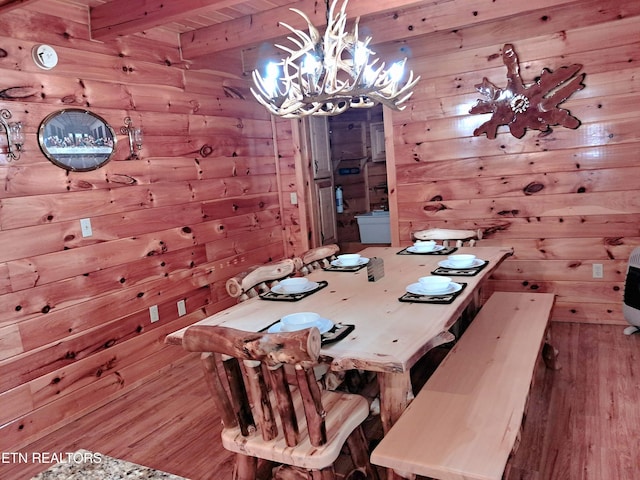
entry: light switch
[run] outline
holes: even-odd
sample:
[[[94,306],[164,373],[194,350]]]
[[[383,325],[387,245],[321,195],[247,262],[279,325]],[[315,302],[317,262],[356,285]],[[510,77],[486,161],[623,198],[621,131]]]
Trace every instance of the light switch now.
[[[150,319],[152,323],[159,321],[159,313],[157,304],[149,307]]]
[[[296,192],[291,192],[290,195],[290,201],[292,205],[297,205],[298,203],[297,196]]]
[[[82,235],[84,237],[88,237],[92,236],[92,230],[91,223],[89,218],[83,218],[85,219],[80,219],[80,223]]]
[[[593,278],[603,278],[603,264],[593,264],[592,267]]]
[[[186,304],[184,299],[183,299],[177,302],[178,315],[180,316],[180,317],[185,315],[186,313]]]

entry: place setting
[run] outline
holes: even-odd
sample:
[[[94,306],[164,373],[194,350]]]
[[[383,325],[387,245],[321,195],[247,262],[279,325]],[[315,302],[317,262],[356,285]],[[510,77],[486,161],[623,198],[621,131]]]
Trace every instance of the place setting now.
[[[282,280],[277,284],[272,287],[270,291],[260,294],[260,298],[264,300],[287,301],[298,301],[320,290],[328,285],[328,282],[322,280],[317,282],[308,280],[306,277],[291,277]]]
[[[449,255],[447,259],[438,262],[438,267],[430,273],[434,275],[473,276],[479,273],[489,262],[478,258],[472,254],[456,254],[452,255]]]
[[[354,272],[366,267],[369,262],[369,258],[364,257],[359,254],[356,253],[352,254],[342,254],[337,256],[336,259],[331,261],[329,266],[322,268],[326,271],[351,272]]]
[[[338,341],[350,333],[355,327],[354,325],[337,323],[323,317],[317,313],[313,312],[297,312],[285,316],[260,331],[265,331],[269,333],[291,332],[313,327],[317,327],[320,332],[322,345]]]
[[[448,247],[438,244],[432,240],[427,241],[417,241],[412,245],[398,252],[399,255],[448,255],[456,251],[458,247]]]
[[[398,300],[404,302],[425,303],[446,304],[452,303],[459,294],[463,291],[467,284],[465,283],[453,282],[451,278],[444,276],[429,275],[429,276],[420,277],[417,282],[411,284],[406,287],[406,292]]]

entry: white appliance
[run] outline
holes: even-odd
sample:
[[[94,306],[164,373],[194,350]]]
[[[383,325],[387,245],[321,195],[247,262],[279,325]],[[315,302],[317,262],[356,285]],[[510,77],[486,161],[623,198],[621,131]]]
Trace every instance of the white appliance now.
[[[630,335],[636,332],[640,331],[640,247],[636,247],[632,252],[630,256],[625,283],[623,302],[623,314],[625,318],[631,325],[624,330],[625,335]]]
[[[357,220],[359,229],[361,243],[366,244],[391,244],[390,223],[390,211],[373,211],[355,216]]]

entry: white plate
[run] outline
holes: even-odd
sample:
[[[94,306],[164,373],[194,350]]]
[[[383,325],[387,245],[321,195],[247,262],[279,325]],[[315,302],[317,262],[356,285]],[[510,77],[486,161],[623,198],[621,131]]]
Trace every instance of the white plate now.
[[[462,285],[454,282],[451,282],[447,288],[443,290],[434,292],[434,291],[425,291],[420,283],[415,283],[411,284],[406,287],[407,292],[417,295],[445,295],[457,292],[462,289]]]
[[[415,246],[411,246],[407,248],[407,252],[408,251],[412,253],[428,253],[437,252],[443,250],[445,247],[441,245],[435,245],[433,249],[429,250],[417,250]]]
[[[470,265],[462,267],[458,266],[454,266],[449,260],[444,260],[438,263],[438,265],[445,268],[460,269],[465,269],[474,268],[480,266],[484,264],[484,260],[476,258],[473,261]]]
[[[321,334],[325,333],[333,328],[334,324],[330,319],[320,318],[316,326],[317,326]],[[267,329],[267,333],[278,333],[282,332],[282,322],[277,322]]]
[[[318,287],[320,285],[316,282],[309,281],[302,289],[298,291],[292,292],[285,291],[283,286],[279,284],[276,285],[271,288],[271,292],[282,295],[304,293],[312,290]]]
[[[360,257],[357,264],[353,265],[343,265],[339,259],[338,259],[331,261],[331,265],[341,267],[354,267],[366,264],[369,262],[369,259],[365,257]]]

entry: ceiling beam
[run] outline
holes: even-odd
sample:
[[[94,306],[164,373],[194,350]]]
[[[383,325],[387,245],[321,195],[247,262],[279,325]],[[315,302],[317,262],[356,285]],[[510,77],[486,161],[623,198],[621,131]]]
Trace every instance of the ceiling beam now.
[[[218,10],[237,4],[239,0],[218,0],[214,3],[210,0],[147,0],[143,2],[134,2],[130,0],[114,0],[91,8],[90,15],[91,34],[93,39],[100,40],[106,40],[122,35],[126,35],[143,31],[182,19],[188,16],[196,15],[201,11],[210,11],[213,3]]]
[[[6,13],[14,9],[23,7],[31,3],[34,3],[39,0],[0,0],[0,14]]]
[[[295,28],[306,30],[307,25],[303,18],[295,12],[289,11],[292,5],[306,14],[314,25],[320,27],[326,25],[326,19],[327,13],[325,3],[317,0],[301,0],[290,4],[225,22],[182,34],[180,40],[183,52],[183,57],[189,59],[203,55],[238,48],[249,45],[257,45],[262,42],[286,36],[291,32],[278,24],[283,21]],[[395,10],[432,2],[428,2],[412,0],[350,0],[347,7],[347,17],[352,19]],[[339,1],[338,8],[343,4]]]
[[[497,5],[495,0],[441,0],[417,2],[413,0],[350,0],[347,9],[347,15],[350,22],[361,16],[360,29],[362,37],[370,30],[375,44],[409,39],[440,31],[453,30],[475,24],[499,19],[559,5],[579,3],[575,0],[510,0]],[[290,11],[287,5],[270,10],[181,34],[180,39],[183,59],[194,59],[200,56],[245,47],[258,47],[265,42],[271,43],[291,33],[278,22],[285,22],[295,28],[307,31],[307,25],[300,15]],[[300,0],[295,6],[306,14],[318,29],[326,25],[326,12],[323,3],[316,0]]]

